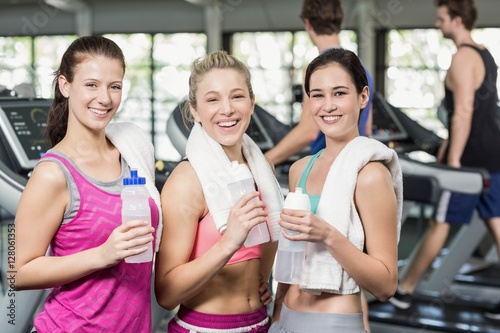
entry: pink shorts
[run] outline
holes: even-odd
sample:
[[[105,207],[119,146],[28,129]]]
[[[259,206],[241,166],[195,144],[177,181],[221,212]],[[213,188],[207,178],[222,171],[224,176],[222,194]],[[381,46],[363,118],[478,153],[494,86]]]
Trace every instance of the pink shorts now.
[[[269,319],[267,315],[267,311],[265,306],[253,312],[241,314],[229,314],[225,315],[213,314],[208,314],[195,311],[181,305],[175,317],[169,322],[168,329],[168,333],[210,333],[214,332],[229,333],[239,333],[243,332],[260,333],[264,333],[268,331],[269,327]]]

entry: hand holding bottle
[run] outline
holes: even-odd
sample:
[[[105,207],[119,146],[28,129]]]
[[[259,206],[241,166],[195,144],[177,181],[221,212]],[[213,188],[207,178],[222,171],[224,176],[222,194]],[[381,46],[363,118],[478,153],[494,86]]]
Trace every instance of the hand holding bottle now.
[[[110,267],[115,265],[124,259],[131,256],[140,254],[147,251],[148,247],[153,239],[154,228],[149,225],[147,221],[141,220],[131,220],[114,229],[106,241],[99,248],[99,253],[98,257],[103,260],[102,267]]]
[[[132,169],[130,178],[124,178],[123,182],[124,188],[121,193],[122,203],[122,223],[124,224],[132,220],[139,220],[146,221],[146,226],[151,227],[151,215],[149,203],[149,192],[145,186],[145,178],[139,177],[136,170]],[[145,245],[142,241],[135,241],[138,245],[132,246],[131,249],[141,249],[146,247],[146,251],[141,251],[134,255],[125,258],[126,263],[139,263],[152,261],[153,255],[152,242],[148,241]],[[140,237],[148,237],[147,235],[143,235],[139,232],[135,238],[136,239]]]
[[[258,199],[258,192],[254,191],[244,195],[238,200],[236,202],[231,209],[228,219],[227,226],[223,236],[230,239],[234,242],[235,250],[239,249],[243,244],[252,228],[259,224],[265,223],[268,214],[265,211],[265,205],[262,201]]]
[[[255,188],[253,176],[248,168],[245,164],[240,164],[236,161],[232,161],[229,166],[229,173],[231,176],[231,181],[228,185],[233,202],[237,202],[242,196],[248,193],[255,192]],[[250,230],[244,244],[247,248],[248,247],[268,242],[270,237],[266,222],[265,220],[256,225]]]
[[[290,284],[299,284],[302,272],[303,262],[305,257],[306,241],[291,240],[286,238],[282,233],[279,240],[275,271],[275,279],[279,282]],[[306,211],[310,211],[310,204],[309,197],[303,193],[301,188],[297,187],[294,192],[290,192],[285,200],[283,208],[286,209]],[[284,229],[285,232],[292,235],[298,235],[300,232]]]

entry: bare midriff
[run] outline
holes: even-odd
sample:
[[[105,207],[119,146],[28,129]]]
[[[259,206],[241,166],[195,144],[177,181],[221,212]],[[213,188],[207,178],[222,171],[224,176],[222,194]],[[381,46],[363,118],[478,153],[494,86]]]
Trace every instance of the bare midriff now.
[[[362,312],[360,297],[360,293],[345,295],[340,294],[324,293],[318,295],[314,295],[300,290],[298,285],[292,285],[288,290],[284,302],[288,308],[296,311],[303,312],[331,313],[344,314],[353,314]]]
[[[222,270],[217,273],[205,287],[202,291],[192,298],[184,302],[183,305],[193,310],[200,312],[214,314],[239,314],[253,312],[261,307],[259,289],[260,281],[259,277],[260,273],[260,259],[249,260],[225,266]]]

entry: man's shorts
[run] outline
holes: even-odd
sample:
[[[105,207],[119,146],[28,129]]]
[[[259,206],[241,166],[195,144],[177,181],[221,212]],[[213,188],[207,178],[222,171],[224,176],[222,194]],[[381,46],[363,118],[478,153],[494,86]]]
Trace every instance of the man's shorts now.
[[[490,186],[486,193],[474,195],[457,193],[448,191],[443,191],[440,200],[436,209],[435,218],[436,222],[447,222],[451,224],[467,224],[471,221],[474,210],[477,209],[479,216],[483,219],[487,219],[495,217],[500,217],[500,171],[490,172]]]

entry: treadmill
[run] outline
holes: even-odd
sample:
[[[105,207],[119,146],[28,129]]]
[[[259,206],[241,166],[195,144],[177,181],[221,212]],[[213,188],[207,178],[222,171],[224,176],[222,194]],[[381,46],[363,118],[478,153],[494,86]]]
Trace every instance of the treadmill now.
[[[471,224],[462,227],[448,248],[450,255],[443,258],[439,267],[432,272],[418,288],[412,307],[406,310],[398,309],[388,302],[384,303],[376,301],[369,302],[369,317],[372,333],[455,332],[500,332],[500,324],[484,317],[483,313],[484,309],[453,293],[452,283],[463,262],[468,259],[481,241],[486,230],[476,214]],[[414,151],[423,151],[435,156],[442,139],[416,123],[399,109],[390,105],[379,94],[375,94],[373,117],[374,121],[374,134],[378,133],[384,141],[398,152],[403,173],[404,205],[411,202],[434,207],[437,203],[441,191],[446,190],[474,194],[487,190],[489,182],[489,174],[486,170],[471,168],[454,169],[442,165],[415,160],[410,157]],[[377,125],[387,130],[376,132]],[[415,177],[424,177],[421,182]],[[400,274],[407,268],[401,267]],[[409,257],[415,255],[415,251]]]
[[[8,230],[12,230],[18,203],[27,182],[29,175],[41,156],[47,149],[43,133],[46,126],[46,120],[51,101],[44,99],[29,99],[7,98],[0,100],[0,204],[2,211],[2,217],[0,222],[9,226]],[[5,333],[19,333],[30,332],[32,325],[32,319],[40,304],[46,296],[46,290],[14,291],[7,285],[1,298],[0,315],[0,332]],[[7,258],[5,255],[6,247],[2,245],[2,264],[0,270],[4,270],[8,267],[6,262]],[[2,272],[3,276],[13,274],[8,270]]]

